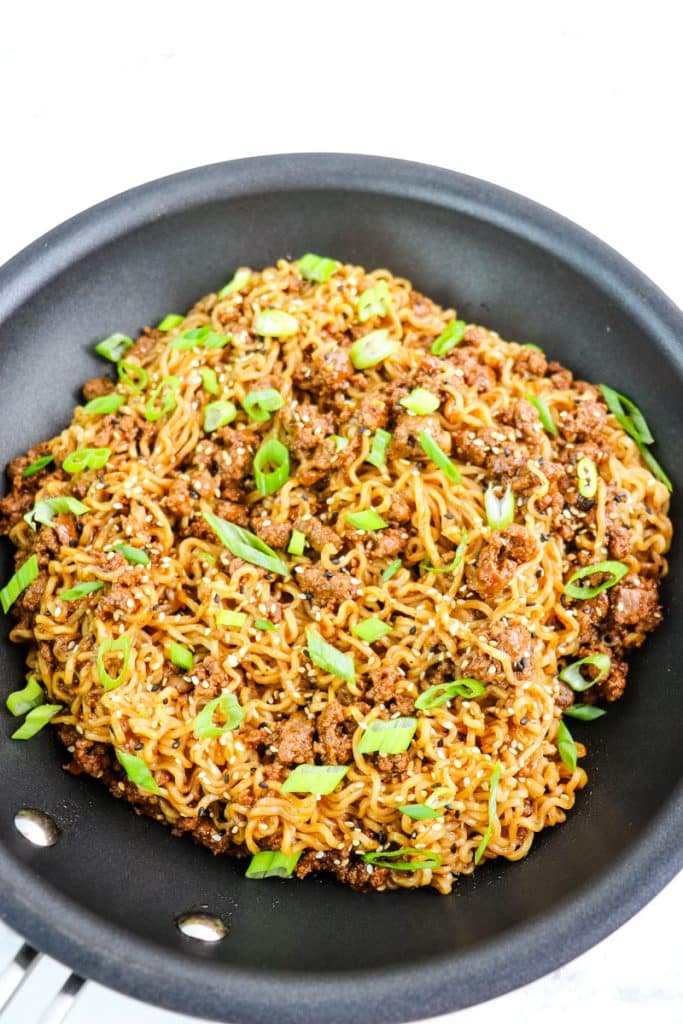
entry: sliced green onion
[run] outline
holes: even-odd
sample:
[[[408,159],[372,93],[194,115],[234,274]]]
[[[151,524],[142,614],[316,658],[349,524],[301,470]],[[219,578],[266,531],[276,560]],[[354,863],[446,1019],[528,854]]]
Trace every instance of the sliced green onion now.
[[[128,562],[133,564],[146,565],[150,564],[150,558],[146,551],[129,545],[125,543],[121,543],[114,546],[113,550],[120,552]]]
[[[218,611],[216,615],[216,624],[220,626],[224,626],[237,628],[241,628],[247,621],[247,614],[242,612],[235,611],[227,609],[223,609]]]
[[[0,592],[0,603],[5,614],[25,589],[39,576],[39,569],[37,557],[34,553],[17,570]]]
[[[293,555],[298,556],[302,556],[307,542],[306,535],[302,532],[296,529],[293,529],[287,549],[287,552]]]
[[[308,655],[312,662],[324,671],[337,677],[349,683],[355,682],[355,662],[353,656],[345,654],[327,642],[315,631],[310,627],[306,629]]]
[[[642,442],[637,444],[639,451],[645,463],[657,479],[664,483],[670,493],[673,489],[672,482],[660,464]]]
[[[398,558],[390,563],[380,574],[383,581],[387,582],[393,578],[402,567],[402,560]]]
[[[623,578],[629,571],[628,566],[621,562],[611,560],[601,562],[586,566],[578,570],[570,577],[563,590],[564,595],[577,599],[590,599],[611,588]],[[608,575],[609,579],[596,586],[581,587],[575,582],[597,573],[602,573]]]
[[[251,269],[245,268],[239,268],[228,283],[222,287],[218,293],[218,298],[221,299],[228,295],[240,291],[250,283],[252,275]]]
[[[386,528],[388,524],[377,512],[372,509],[368,509],[353,513],[346,513],[344,517],[349,524],[356,529],[362,531],[372,531]]]
[[[107,462],[111,455],[111,449],[107,447],[86,447],[72,452],[65,458],[62,464],[62,468],[68,473],[73,474],[86,470],[97,470],[102,468]]]
[[[455,483],[460,483],[462,480],[461,474],[459,470],[443,451],[428,431],[424,430],[418,434],[418,439],[422,448],[427,455],[444,474],[448,479]]]
[[[217,400],[206,405],[204,409],[203,428],[205,432],[212,432],[230,423],[236,418],[237,410],[233,402],[229,400]]]
[[[253,459],[253,470],[254,478],[258,492],[263,496],[270,495],[279,490],[289,478],[290,472],[290,459],[289,452],[285,445],[275,438],[270,438],[260,446]],[[272,470],[266,471],[267,466],[272,466]]]
[[[388,635],[392,630],[391,626],[379,619],[375,618],[368,618],[351,627],[351,632],[356,636],[368,643],[372,644],[384,636]]]
[[[401,717],[394,719],[376,719],[370,722],[362,734],[358,747],[360,753],[370,753],[377,752],[383,755],[392,755],[401,753],[407,750],[412,740],[417,727],[417,719],[413,717]]]
[[[203,367],[199,370],[203,387],[206,392],[213,395],[217,395],[220,393],[220,389],[217,376],[215,370],[209,367]]]
[[[61,496],[53,498],[44,499],[37,502],[32,510],[22,518],[34,529],[36,524],[51,525],[54,516],[60,514],[69,514],[80,515],[90,510],[88,507],[77,499],[69,496]]]
[[[439,337],[433,343],[431,349],[432,354],[440,356],[445,354],[451,349],[460,343],[464,336],[467,326],[466,321],[454,319],[446,327]]]
[[[412,871],[434,869],[440,866],[442,862],[441,856],[436,852],[416,848],[404,847],[397,850],[373,851],[362,856],[364,861],[377,867],[393,870]],[[400,860],[396,858],[407,856],[417,858],[412,860]]]
[[[22,472],[22,478],[27,478],[32,476],[39,472],[49,464],[54,461],[54,455],[46,455],[41,457],[40,457],[27,466]]]
[[[120,333],[114,333],[100,342],[95,346],[95,350],[98,354],[115,363],[118,362],[133,344],[133,340],[124,334]]]
[[[637,442],[648,445],[654,443],[654,438],[646,421],[641,411],[630,399],[605,385],[599,385],[601,391],[608,407],[622,428]]]
[[[200,561],[205,562],[212,565],[216,563],[216,556],[206,551],[198,550],[196,556]]]
[[[523,343],[522,346],[531,349],[544,355],[544,351],[541,347],[534,343]]]
[[[433,808],[426,804],[418,804],[406,804],[397,806],[397,810],[406,815],[414,820],[432,820],[443,816],[444,812],[444,808]]]
[[[221,542],[233,555],[269,571],[285,576],[289,576],[289,570],[287,566],[279,557],[276,552],[250,531],[204,510],[202,514]]]
[[[172,640],[168,646],[167,650],[168,656],[172,663],[186,672],[190,672],[194,664],[194,657],[192,651],[188,648]]]
[[[72,588],[62,591],[59,596],[61,600],[68,601],[76,600],[102,589],[104,582],[99,581],[88,581],[78,584]]]
[[[178,326],[184,321],[185,317],[179,314],[167,314],[157,326],[157,330],[164,332],[168,332]]]
[[[587,705],[578,703],[564,709],[563,714],[581,721],[592,721],[598,718],[602,717],[607,713],[604,709],[591,705]]]
[[[7,708],[12,715],[16,717],[23,716],[33,709],[43,704],[45,700],[45,693],[35,677],[29,676],[23,689],[15,691],[8,695],[6,702]]]
[[[151,392],[145,406],[145,418],[149,421],[158,421],[161,417],[175,409],[177,405],[177,393],[180,387],[180,379],[173,374],[164,378]]]
[[[297,266],[301,275],[304,279],[324,283],[336,270],[339,265],[337,261],[333,259],[319,256],[312,253],[307,253],[298,261]]]
[[[471,701],[485,694],[487,688],[481,681],[471,678],[463,678],[452,682],[439,684],[430,687],[421,693],[414,703],[417,710],[431,710],[443,706],[456,696],[460,696]]]
[[[97,656],[97,666],[100,683],[106,691],[112,690],[121,684],[127,672],[131,653],[131,643],[130,638],[124,635],[114,639],[109,639],[102,642],[99,646]],[[105,666],[104,659],[107,654],[116,654],[121,656],[121,666],[119,672],[116,676],[111,676]]]
[[[291,876],[301,855],[301,851],[291,855],[287,855],[280,851],[261,851],[253,856],[245,874],[245,878],[258,879],[273,877],[287,878]]]
[[[308,793],[323,795],[327,795],[331,793],[348,772],[348,767],[328,765],[322,766],[307,764],[300,764],[292,771],[281,787],[281,792]]]
[[[209,324],[185,331],[171,340],[170,347],[175,350],[188,351],[196,348],[213,349],[223,349],[231,340],[231,336],[214,330]]]
[[[207,703],[195,719],[193,729],[194,736],[198,738],[215,738],[238,728],[244,719],[245,713],[234,694],[230,692],[225,692]],[[225,720],[223,725],[216,725],[214,718],[217,711]]]
[[[462,538],[457,547],[452,561],[445,566],[435,567],[425,560],[420,562],[420,568],[425,571],[436,573],[452,573],[459,567],[463,559],[467,546],[469,538],[468,532],[465,528],[463,532]]]
[[[276,631],[277,627],[274,623],[269,620],[264,619],[260,618],[255,618],[253,624],[256,629],[263,631]]]
[[[551,413],[546,403],[538,396],[527,393],[525,397],[537,410],[543,427],[547,433],[554,437],[558,437],[558,430]]]
[[[400,400],[400,404],[405,408],[416,415],[427,415],[437,410],[441,404],[439,398],[427,390],[421,387],[416,387],[409,394]]]
[[[383,317],[387,315],[390,305],[388,284],[386,280],[379,280],[375,285],[363,291],[358,298],[357,303],[357,312],[358,318],[362,324],[374,316],[378,316]]]
[[[497,762],[494,768],[491,778],[488,805],[488,826],[475,852],[474,861],[475,865],[478,865],[486,849],[491,838],[494,822],[496,818],[496,807],[497,791],[502,769],[501,763]]]
[[[26,718],[23,723],[11,736],[12,739],[19,740],[26,740],[31,738],[35,735],[59,712],[64,709],[61,705],[49,704],[42,704],[29,711]]]
[[[335,443],[336,454],[343,450],[348,446],[349,442],[347,438],[337,435],[331,435],[331,437]]]
[[[356,340],[349,349],[349,357],[355,369],[360,370],[371,368],[397,352],[401,347],[401,343],[389,337],[388,329],[378,329]]]
[[[593,460],[587,457],[583,457],[578,460],[576,467],[579,493],[585,498],[590,499],[594,497],[597,491],[599,473],[596,464]]]
[[[261,336],[281,338],[292,336],[299,332],[299,324],[295,317],[285,312],[275,309],[269,308],[258,313],[254,319],[253,324],[253,331]]]
[[[119,748],[115,748],[116,757],[123,768],[129,780],[140,788],[153,794],[160,795],[162,791],[156,782],[150,770],[142,758],[127,752]]]
[[[88,415],[105,415],[114,413],[125,403],[125,396],[117,393],[111,393],[94,398],[83,406],[83,412]]]
[[[259,422],[264,422],[270,419],[271,413],[276,411],[283,407],[285,403],[283,396],[276,389],[270,388],[265,389],[248,393],[241,402],[242,406],[249,417]]]
[[[600,653],[583,658],[570,664],[560,671],[559,678],[566,683],[576,692],[583,692],[602,681],[610,671],[611,659],[609,655]],[[585,665],[590,665],[596,667],[600,673],[593,679],[588,679],[582,675],[581,668]]]
[[[374,465],[379,468],[385,465],[387,449],[392,439],[392,434],[382,428],[378,428],[373,438],[371,449],[367,457],[366,461]]]
[[[557,734],[557,740],[558,750],[561,760],[572,773],[576,770],[578,754],[577,748],[573,738],[569,730],[563,721],[560,721]]]
[[[513,522],[515,513],[515,501],[513,493],[509,485],[501,499],[497,497],[492,484],[489,484],[485,493],[485,508],[488,526],[492,529],[505,529]]]
[[[117,364],[117,373],[122,383],[136,393],[140,393],[146,388],[149,378],[149,373],[145,368],[133,363],[123,361]]]

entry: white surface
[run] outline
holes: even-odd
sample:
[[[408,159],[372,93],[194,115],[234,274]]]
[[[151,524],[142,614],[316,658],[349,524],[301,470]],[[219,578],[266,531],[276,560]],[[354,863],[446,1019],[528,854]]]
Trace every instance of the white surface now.
[[[303,4],[163,3],[28,3],[2,4],[0,16],[0,121],[3,143],[0,203],[0,262],[60,221],[107,196],[160,175],[212,161],[271,152],[336,151],[376,153],[443,165],[499,183],[555,208],[613,244],[681,304],[680,248],[683,229],[680,134],[681,59],[678,5],[662,0],[647,3],[447,3],[359,2]],[[679,1024],[683,1016],[678,920],[683,908],[683,878],[679,877],[648,908],[598,947],[548,977],[491,1003],[440,1019],[443,1024],[485,1024],[494,1009],[509,1019],[602,1022],[613,1016],[626,1024],[656,1015],[659,1024]],[[189,1020],[136,1004],[89,984],[68,1024],[112,1024],[126,1018],[140,1024],[176,1024]],[[42,999],[60,984],[65,970],[44,963],[2,1024],[32,1024]],[[15,939],[0,930],[0,953],[6,958]]]

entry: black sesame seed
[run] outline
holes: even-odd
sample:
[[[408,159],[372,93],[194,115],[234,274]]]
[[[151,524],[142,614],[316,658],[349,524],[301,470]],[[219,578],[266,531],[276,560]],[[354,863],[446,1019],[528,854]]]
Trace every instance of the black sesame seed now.
[[[413,625],[409,630],[409,634],[411,635],[415,635],[417,631],[417,626]]]
[[[141,742],[140,742],[136,744],[134,748],[135,750],[139,750],[143,749],[144,744]]]
[[[520,720],[520,725],[524,726],[524,725],[528,724],[529,720],[527,716],[523,716]]]
[[[172,744],[173,749],[178,749],[180,745],[180,739],[175,739]]]

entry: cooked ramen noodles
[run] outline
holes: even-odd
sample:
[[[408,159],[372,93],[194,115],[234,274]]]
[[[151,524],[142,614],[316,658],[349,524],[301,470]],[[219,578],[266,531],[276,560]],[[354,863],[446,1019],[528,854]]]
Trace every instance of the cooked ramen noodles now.
[[[10,697],[10,711],[27,716],[14,735],[26,739],[51,720],[69,754],[68,770],[100,778],[117,797],[218,852],[247,858],[247,878],[328,872],[357,889],[451,888],[458,876],[491,858],[522,859],[540,830],[563,822],[588,777],[579,762],[595,720],[625,691],[628,655],[660,621],[659,586],[671,537],[668,478],[651,453],[652,436],[641,410],[617,391],[581,381],[535,346],[506,341],[484,327],[465,322],[384,269],[372,271],[310,255],[257,272],[243,267],[223,289],[133,340],[117,333],[96,346],[114,365],[116,376],[91,379],[67,429],[10,464],[11,490],[0,506],[0,528],[16,546],[16,573],[2,591],[2,605],[17,615],[11,639],[28,647],[28,684]]]

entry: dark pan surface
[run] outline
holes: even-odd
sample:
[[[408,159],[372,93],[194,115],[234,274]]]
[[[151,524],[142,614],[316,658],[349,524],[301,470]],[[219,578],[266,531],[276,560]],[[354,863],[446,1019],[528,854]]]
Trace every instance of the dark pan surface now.
[[[177,839],[112,799],[96,783],[61,773],[59,747],[47,730],[28,744],[11,743],[9,715],[0,715],[0,909],[7,921],[39,947],[88,976],[159,1005],[226,1021],[383,1023],[428,1016],[481,1001],[529,981],[577,955],[621,924],[659,890],[682,865],[681,711],[681,544],[675,544],[665,598],[668,619],[635,660],[627,697],[595,726],[576,725],[576,735],[589,741],[589,784],[566,825],[543,834],[526,860],[518,864],[492,863],[459,884],[451,898],[429,892],[359,895],[330,882],[246,882],[241,867]],[[32,245],[0,272],[0,464],[68,423],[81,381],[100,370],[91,342],[117,329],[132,333],[225,282],[237,264],[261,265],[310,250],[409,276],[425,293],[510,337],[537,343],[588,380],[605,380],[639,400],[658,440],[657,452],[674,481],[674,513],[678,515],[683,466],[680,438],[683,365],[683,317],[650,282],[606,246],[553,213],[490,185],[435,168],[368,157],[307,155],[263,158],[202,168],[144,186],[86,212]],[[173,926],[176,913],[205,905],[231,923],[230,936],[220,945],[205,948],[182,937]],[[58,845],[48,850],[33,849],[13,832],[12,816],[21,805],[50,810],[65,831]],[[2,696],[21,683],[23,652],[7,643],[4,623],[0,648]],[[2,549],[2,578],[9,572],[9,545]]]

